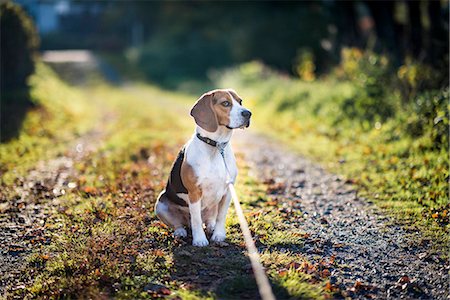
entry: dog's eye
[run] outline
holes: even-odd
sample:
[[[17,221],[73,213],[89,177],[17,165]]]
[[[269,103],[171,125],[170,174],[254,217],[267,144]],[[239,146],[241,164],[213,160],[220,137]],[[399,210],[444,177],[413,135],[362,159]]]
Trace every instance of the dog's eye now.
[[[221,103],[224,107],[228,107],[232,104],[228,101],[225,101]]]

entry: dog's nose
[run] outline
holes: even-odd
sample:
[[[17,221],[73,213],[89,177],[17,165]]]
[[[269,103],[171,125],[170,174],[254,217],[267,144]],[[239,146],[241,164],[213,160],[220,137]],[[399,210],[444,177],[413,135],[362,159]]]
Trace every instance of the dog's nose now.
[[[252,114],[249,110],[245,110],[241,112],[242,116],[246,118],[250,118]]]

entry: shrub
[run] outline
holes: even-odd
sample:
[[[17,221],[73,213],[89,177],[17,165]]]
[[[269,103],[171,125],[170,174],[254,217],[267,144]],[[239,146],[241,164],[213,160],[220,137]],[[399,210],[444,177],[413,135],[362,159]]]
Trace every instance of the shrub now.
[[[397,72],[399,90],[402,96],[403,103],[408,103],[413,100],[422,92],[426,90],[434,89],[439,88],[442,75],[442,72],[438,72],[428,65],[407,59],[404,65],[400,66]]]
[[[24,89],[27,85],[27,79],[34,71],[35,57],[39,43],[39,39],[34,24],[21,7],[9,2],[0,4],[0,27],[2,28],[1,41],[1,87],[2,91],[10,91],[18,89]]]
[[[409,118],[407,119],[406,126],[406,132],[413,137],[419,137],[428,134],[431,140],[434,148],[448,147],[449,139],[449,109],[450,93],[448,87],[441,90],[436,90],[426,91],[417,96],[410,106]]]
[[[357,48],[343,49],[342,54],[341,71],[346,79],[351,80],[355,87],[355,94],[341,102],[343,111],[347,117],[358,120],[371,122],[375,120],[379,120],[383,121],[392,116],[395,112],[395,107],[397,99],[391,95],[392,85],[392,72],[387,57],[369,51],[363,52]]]
[[[309,81],[314,81],[316,78],[315,74],[316,68],[316,66],[314,62],[314,53],[311,51],[307,49],[300,49],[297,54],[295,67],[294,65],[295,72],[302,80]]]
[[[1,94],[1,132],[0,141],[5,141],[17,135],[23,119],[27,110],[31,104],[27,82],[28,77],[35,72],[35,56],[39,41],[35,28],[31,20],[19,6],[8,2],[0,4],[1,48],[1,69],[0,73],[1,81],[0,86]]]

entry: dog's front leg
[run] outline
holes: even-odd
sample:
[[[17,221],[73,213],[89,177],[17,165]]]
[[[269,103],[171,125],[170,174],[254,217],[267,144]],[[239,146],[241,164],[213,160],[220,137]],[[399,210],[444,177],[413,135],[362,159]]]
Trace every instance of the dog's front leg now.
[[[217,220],[216,224],[211,240],[217,242],[221,242],[225,240],[226,236],[225,226],[227,213],[231,199],[231,194],[227,188],[227,193],[224,195],[219,204],[218,211]]]
[[[193,245],[196,246],[202,247],[208,245],[209,243],[206,237],[205,233],[203,229],[203,223],[201,215],[201,200],[199,199],[198,201],[194,202],[190,201],[189,206],[190,217],[193,239]]]

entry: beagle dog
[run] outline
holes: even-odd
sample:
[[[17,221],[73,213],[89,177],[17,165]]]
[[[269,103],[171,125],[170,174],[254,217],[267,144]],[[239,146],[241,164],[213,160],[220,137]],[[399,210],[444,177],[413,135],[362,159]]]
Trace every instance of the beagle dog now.
[[[187,237],[186,227],[191,227],[194,246],[205,246],[209,243],[202,224],[205,224],[207,233],[212,234],[211,241],[222,242],[226,239],[225,224],[227,211],[231,200],[231,196],[227,186],[229,180],[234,181],[237,175],[236,159],[229,143],[233,129],[248,127],[250,123],[251,112],[242,106],[242,101],[235,91],[228,89],[217,89],[203,94],[192,107],[190,114],[194,119],[197,126],[193,135],[180,151],[174,163],[165,189],[160,193],[155,206],[155,212],[159,219],[174,230],[175,237]]]

